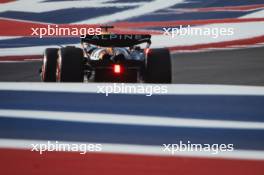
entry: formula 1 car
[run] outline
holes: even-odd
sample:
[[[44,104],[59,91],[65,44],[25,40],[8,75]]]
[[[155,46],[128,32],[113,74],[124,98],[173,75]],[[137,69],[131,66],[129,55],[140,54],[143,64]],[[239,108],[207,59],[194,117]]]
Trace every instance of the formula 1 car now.
[[[41,79],[45,82],[82,82],[86,81],[90,82],[135,82],[158,83],[171,83],[171,60],[169,50],[164,48],[160,49],[150,49],[151,41],[151,35],[112,34],[103,34],[99,35],[87,35],[81,37],[81,48],[70,46],[59,48],[47,48],[44,53],[43,64],[41,70]],[[139,46],[145,43],[146,45],[144,49]]]

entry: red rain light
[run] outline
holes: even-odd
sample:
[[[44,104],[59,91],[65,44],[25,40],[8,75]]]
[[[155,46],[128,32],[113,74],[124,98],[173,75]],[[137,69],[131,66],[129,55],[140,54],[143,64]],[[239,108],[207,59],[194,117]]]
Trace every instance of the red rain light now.
[[[121,65],[117,64],[115,64],[114,67],[114,73],[119,74],[122,72],[122,68]]]

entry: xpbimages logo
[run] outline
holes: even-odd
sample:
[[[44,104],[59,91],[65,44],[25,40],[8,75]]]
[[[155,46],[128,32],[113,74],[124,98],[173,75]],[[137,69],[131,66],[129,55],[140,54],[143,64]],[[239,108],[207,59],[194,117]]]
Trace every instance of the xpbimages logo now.
[[[38,154],[43,154],[43,152],[61,151],[65,151],[80,152],[80,154],[85,154],[88,152],[97,152],[102,151],[102,144],[89,144],[79,143],[81,144],[73,143],[61,143],[58,141],[47,141],[47,143],[43,143],[31,144],[31,151],[38,152],[40,153]]]
[[[137,85],[121,83],[113,83],[113,84],[97,86],[97,93],[101,93],[106,95],[107,96],[110,94],[143,94],[147,96],[151,96],[157,94],[167,94],[168,92],[168,87],[165,85],[149,85],[137,84]]]
[[[190,25],[186,26],[180,25],[179,27],[169,28],[163,28],[163,35],[168,36],[172,36],[170,37],[174,38],[178,36],[202,36],[214,38],[214,39],[219,37],[222,36],[230,36],[234,35],[234,30],[236,29],[229,27],[230,28],[222,27],[192,27]]]
[[[171,144],[163,144],[162,146],[162,150],[163,152],[167,152],[171,154],[175,154],[178,152],[207,152],[213,154],[217,154],[221,152],[229,152],[234,150],[234,145],[232,144],[202,144],[192,143],[189,141],[185,142],[181,141],[179,143]]]
[[[39,38],[43,38],[43,36],[80,36],[88,34],[89,35],[101,35],[102,28],[97,28],[87,27],[89,28],[83,27],[64,27],[56,25],[48,25],[45,27],[35,28],[31,28],[32,34],[31,32],[31,36],[38,36]]]

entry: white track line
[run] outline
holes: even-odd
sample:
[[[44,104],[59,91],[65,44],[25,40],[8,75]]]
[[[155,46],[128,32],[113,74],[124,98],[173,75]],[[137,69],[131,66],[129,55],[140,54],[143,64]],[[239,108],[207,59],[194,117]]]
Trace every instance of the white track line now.
[[[264,26],[264,22],[243,22],[241,23],[230,23],[212,24],[204,25],[199,27],[203,31],[210,29],[233,28],[234,30],[234,34],[230,36],[228,35],[222,35],[215,38],[213,36],[195,35],[178,35],[173,38],[171,36],[163,35],[152,35],[152,48],[176,47],[181,46],[193,46],[201,44],[218,43],[247,39],[251,39],[251,38],[263,36],[264,34],[263,30]],[[33,55],[42,55],[45,49],[49,47],[59,47],[55,45],[47,45],[43,46],[22,47],[12,48],[0,48],[0,57],[9,56]],[[80,47],[79,43],[66,44],[71,45],[78,47]],[[236,44],[234,45],[237,47],[243,47]],[[197,49],[202,51],[205,49]],[[256,45],[253,42],[252,45]],[[249,47],[249,45],[244,47]],[[207,49],[209,48],[204,48]]]
[[[2,61],[0,58],[0,63],[12,63],[10,64],[15,63],[19,63],[17,64],[22,63],[23,64],[24,63],[37,62],[42,61],[42,58],[38,58],[40,59],[27,59],[21,60],[17,61],[19,60],[13,61],[9,60],[11,61]]]
[[[181,127],[212,128],[238,129],[251,129],[264,130],[264,122],[235,121],[221,120],[196,119],[191,119],[180,117],[175,118],[169,117],[148,116],[132,115],[111,114],[91,113],[64,112],[39,111],[29,110],[10,110],[0,109],[0,117],[18,118],[27,119],[41,119],[61,121],[79,122],[102,123],[112,124],[127,125],[134,125],[157,126]]]
[[[223,85],[207,85],[175,84],[135,84],[125,83],[127,84],[121,83],[22,83],[18,82],[16,83],[0,82],[0,90],[23,91],[33,91],[54,92],[58,92],[81,93],[99,93],[100,87],[110,87],[114,88],[116,86],[127,88],[131,86],[135,88],[146,88],[157,87],[157,86],[161,87],[165,86],[168,92],[161,95],[246,95],[264,96],[264,87],[258,86],[245,86]],[[136,94],[128,92],[130,91],[125,92],[125,90],[121,93],[128,94]],[[100,95],[106,95],[104,94],[97,94]],[[112,95],[109,93],[110,97]]]
[[[183,152],[178,151],[173,154],[169,152],[164,152],[162,145],[159,146],[141,145],[115,144],[103,143],[102,144],[102,151],[96,153],[113,153],[122,154],[145,155],[152,156],[173,157],[171,156],[178,157],[193,157],[210,158],[233,159],[260,160],[264,160],[264,151],[248,150],[236,150],[228,152],[220,152],[217,154],[212,154],[212,152],[198,151],[181,151]],[[0,149],[6,148],[11,149],[19,149],[32,150],[32,144],[47,144],[47,141],[41,140],[33,140],[11,139],[0,139]],[[60,144],[100,144],[102,143],[93,143],[77,142],[59,141]]]

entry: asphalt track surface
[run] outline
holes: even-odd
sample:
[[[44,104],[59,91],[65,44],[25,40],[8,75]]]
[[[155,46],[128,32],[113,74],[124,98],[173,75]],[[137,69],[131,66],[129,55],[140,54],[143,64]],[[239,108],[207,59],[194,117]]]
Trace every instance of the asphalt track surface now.
[[[124,116],[129,115],[150,117],[154,115],[161,118],[165,115],[172,118],[181,116],[186,119],[218,120],[223,121],[228,120],[250,122],[263,122],[263,96],[193,95],[179,95],[157,96],[148,97],[137,95],[118,94],[107,97],[91,93],[63,93],[34,91],[13,91],[8,89],[0,91],[0,108],[9,110],[42,111],[59,112],[63,114],[75,111],[72,118],[77,118],[76,114],[118,114]],[[123,154],[119,152],[113,152],[92,153],[85,156],[70,152],[50,152],[42,156],[26,149],[0,148],[2,171],[6,174],[38,174],[42,175],[51,174],[73,174],[84,175],[88,174],[141,175],[146,174],[159,175],[163,174],[167,175],[174,174],[191,175],[189,174],[206,175],[212,174],[219,175],[227,174],[242,175],[256,175],[263,174],[263,159],[257,160],[205,157],[166,156],[141,154]],[[252,150],[262,152],[264,148],[263,139],[263,129],[210,128],[158,126],[149,126],[109,123],[83,122],[74,121],[74,122],[38,119],[28,119],[13,117],[9,117],[0,112],[0,129],[1,127],[0,138],[18,140],[53,140],[77,142],[89,142],[118,145],[118,151],[124,145],[159,146],[163,143],[174,143],[180,140],[190,140],[194,143],[223,144],[234,143],[236,150],[242,150],[244,154]],[[224,84],[251,85],[263,85],[264,79],[264,47],[259,48],[191,53],[178,53],[172,55],[173,77],[173,83]],[[39,60],[32,62],[0,63],[0,81],[39,81],[38,70],[42,64]],[[58,113],[53,113],[50,117],[57,117]],[[3,142],[12,145],[21,145],[8,142]],[[100,116],[95,117],[101,120]],[[134,150],[133,146],[130,150]]]
[[[221,84],[244,85],[264,85],[264,47],[258,47],[256,48],[252,48],[229,50],[223,50],[204,52],[180,53],[176,53],[172,54],[172,62],[173,74],[172,78],[173,83],[182,84]],[[41,66],[41,61],[34,61],[30,62],[22,62],[4,63],[0,63],[0,81],[23,82],[37,82],[41,80],[38,75],[38,71]]]

